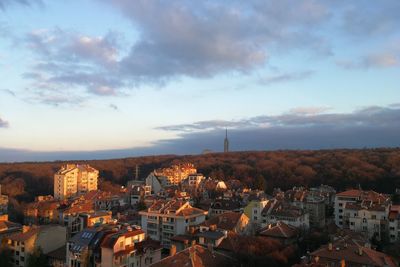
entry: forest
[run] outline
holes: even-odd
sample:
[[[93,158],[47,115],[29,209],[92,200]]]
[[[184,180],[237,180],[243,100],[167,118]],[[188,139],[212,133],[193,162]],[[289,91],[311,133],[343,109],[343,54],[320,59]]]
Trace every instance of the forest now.
[[[134,178],[136,165],[138,165],[140,171],[139,176],[142,180],[155,168],[164,167],[183,162],[190,162],[196,165],[199,172],[207,176],[224,180],[238,179],[253,188],[263,188],[267,193],[271,193],[274,188],[288,189],[294,186],[304,186],[308,187],[325,184],[335,187],[338,191],[359,186],[364,189],[371,189],[385,193],[394,193],[395,189],[400,187],[400,149],[394,148],[382,149],[367,149],[355,150],[351,149],[333,150],[298,151],[259,151],[216,153],[184,156],[170,155],[151,156],[119,159],[84,161],[72,161],[76,163],[89,164],[100,171],[100,187],[110,187],[114,185],[125,185],[127,181]],[[66,162],[57,161],[51,162],[0,163],[0,181],[3,193],[24,202],[31,201],[37,195],[53,194],[53,174]]]

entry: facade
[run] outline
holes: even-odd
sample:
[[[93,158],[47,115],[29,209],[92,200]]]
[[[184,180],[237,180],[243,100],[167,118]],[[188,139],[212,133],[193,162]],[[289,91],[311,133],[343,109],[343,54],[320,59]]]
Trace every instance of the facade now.
[[[223,213],[230,212],[242,212],[242,206],[240,202],[238,200],[228,199],[222,198],[224,199],[218,199],[213,202],[209,210],[209,216],[211,217],[216,216]]]
[[[46,254],[56,248],[62,247],[66,242],[66,228],[58,225],[48,225],[44,226],[33,226],[31,227],[27,226],[23,226],[23,230],[19,233],[15,233],[9,236],[5,239],[5,243],[8,248],[12,251],[12,260],[13,266],[18,267],[22,267],[27,266],[27,262],[29,254],[33,253],[35,249],[41,248],[42,252]]]
[[[395,242],[399,242],[400,240],[400,205],[394,205],[390,207],[390,209],[388,218],[389,220],[389,241],[393,243]]]
[[[128,189],[129,195],[129,199],[130,205],[135,205],[140,202],[144,202],[144,198],[147,196],[151,195],[151,186],[143,184],[144,185],[134,185],[129,188]]]
[[[61,200],[76,196],[81,195],[93,190],[97,190],[98,170],[93,168],[88,165],[70,164],[62,166],[60,170],[55,173],[54,178],[54,198]]]
[[[153,175],[157,177],[161,182],[161,185],[164,186],[176,185],[180,184],[182,180],[186,179],[189,175],[195,174],[197,173],[197,169],[195,168],[193,164],[187,163],[183,163],[185,164],[172,165],[171,167],[167,168],[158,169],[153,171]],[[147,178],[146,180],[146,184],[150,185],[152,185],[147,183]]]
[[[275,199],[268,202],[264,208],[261,214],[262,220],[261,226],[265,226],[271,224],[275,224],[281,221],[287,224],[298,228],[302,230],[309,229],[310,226],[309,221],[309,215],[304,209],[294,206],[287,202],[280,200]]]
[[[389,196],[372,191],[353,190],[349,190],[337,194],[335,200],[335,222],[338,227],[342,228],[346,228],[356,232],[364,233],[370,238],[375,237],[379,239],[387,235],[389,210],[391,204]]]
[[[190,226],[194,226],[204,221],[207,214],[207,212],[200,209],[194,208],[188,202],[173,200],[169,201],[163,200],[158,200],[145,211],[140,211],[142,228],[150,238],[161,242],[164,247],[169,247],[171,243],[170,238],[176,235],[184,234]]]

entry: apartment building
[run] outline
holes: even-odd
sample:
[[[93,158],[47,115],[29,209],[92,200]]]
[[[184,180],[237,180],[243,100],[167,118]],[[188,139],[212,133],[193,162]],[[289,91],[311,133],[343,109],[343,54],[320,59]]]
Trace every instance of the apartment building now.
[[[190,175],[196,174],[197,173],[197,169],[195,168],[193,164],[187,163],[183,163],[185,164],[172,165],[171,167],[167,168],[158,169],[153,172],[155,176],[159,177],[164,180],[167,186],[172,185],[178,185],[181,181],[185,179]]]
[[[140,229],[133,229],[129,227],[115,233],[111,233],[104,238],[101,244],[101,266],[104,267],[126,267],[124,266],[135,267],[147,266],[161,260],[161,247],[158,242],[155,242],[151,240],[145,240],[145,232]]]
[[[284,223],[298,228],[304,230],[309,229],[310,225],[309,220],[309,215],[307,211],[301,208],[295,206],[288,202],[280,200],[275,199],[268,202],[261,213],[262,217],[262,227],[271,224],[275,224],[279,222],[284,222]]]
[[[389,241],[393,243],[396,242],[400,241],[400,205],[394,205],[390,207],[388,218],[389,220]]]
[[[85,194],[85,193],[93,190],[97,190],[98,170],[95,169],[88,165],[72,164],[69,164],[62,166],[60,170],[55,173],[54,178],[54,198],[62,200],[75,196]]]
[[[389,196],[372,191],[352,190],[347,190],[336,195],[335,202],[335,222],[338,227],[343,228],[347,228],[356,232],[364,233],[370,238],[374,236],[379,239],[383,236],[388,234],[387,230],[388,228],[388,217],[391,204],[390,198]]]
[[[58,225],[47,225],[45,226],[23,226],[22,232],[12,234],[5,238],[5,245],[11,250],[12,258],[12,263],[14,267],[23,267],[27,266],[29,254],[33,253],[36,249],[40,248],[44,254],[48,253],[56,248],[62,247],[66,242],[66,228]]]
[[[97,266],[108,267],[146,267],[153,263],[161,260],[161,247],[159,242],[146,238],[145,234],[141,229],[127,225],[110,225],[91,228],[86,228],[68,240],[66,248],[66,260],[67,266],[72,267]]]
[[[170,238],[176,235],[183,234],[188,230],[189,226],[194,226],[204,221],[207,214],[207,211],[192,207],[189,202],[174,200],[166,201],[168,200],[158,200],[146,210],[138,213],[141,215],[141,222],[142,228],[150,238],[160,241],[164,247],[170,247]]]

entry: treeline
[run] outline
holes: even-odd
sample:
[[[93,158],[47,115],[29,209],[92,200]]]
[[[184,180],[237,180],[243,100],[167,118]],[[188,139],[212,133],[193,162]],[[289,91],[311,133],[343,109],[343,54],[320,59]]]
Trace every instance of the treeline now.
[[[155,168],[164,167],[182,162],[192,162],[203,175],[225,180],[238,179],[252,187],[264,187],[269,194],[276,187],[286,189],[296,186],[315,186],[322,183],[333,186],[339,190],[360,186],[364,189],[371,189],[387,193],[393,193],[396,188],[400,188],[400,149],[368,149],[356,150],[345,149],[341,150],[291,151],[215,153],[202,155],[180,156],[172,155],[154,156],[107,160],[81,161],[74,161],[74,163],[89,164],[100,171],[100,176],[102,180],[122,185],[134,177],[136,165],[139,166],[141,179],[145,177]],[[53,182],[53,175],[65,162],[51,162],[9,163],[0,164],[0,182],[3,187],[2,191],[22,201],[28,201],[36,195],[43,194],[52,194]]]

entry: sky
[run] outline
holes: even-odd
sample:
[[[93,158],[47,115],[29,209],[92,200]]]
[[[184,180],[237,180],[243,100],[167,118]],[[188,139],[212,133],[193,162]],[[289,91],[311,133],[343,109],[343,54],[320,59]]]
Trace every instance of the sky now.
[[[223,150],[223,138],[227,127],[231,150],[323,149],[339,148],[400,147],[400,24],[400,1],[396,0],[279,0],[206,0],[202,1],[188,0],[0,0],[0,162],[78,159],[97,159],[159,154],[197,154],[206,149],[218,152]]]

